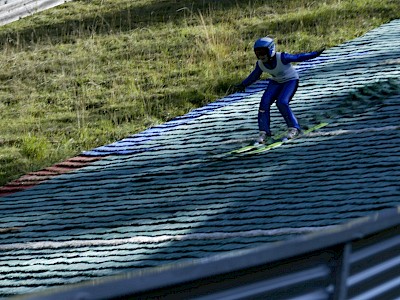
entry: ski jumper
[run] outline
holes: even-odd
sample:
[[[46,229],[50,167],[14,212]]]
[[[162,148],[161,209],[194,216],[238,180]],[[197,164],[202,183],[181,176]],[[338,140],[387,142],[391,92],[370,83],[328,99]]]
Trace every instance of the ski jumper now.
[[[271,62],[265,62],[258,60],[253,71],[242,83],[243,86],[247,87],[259,79],[264,71],[272,76],[272,78],[269,82],[267,87],[261,99],[259,107],[258,120],[259,130],[266,132],[267,135],[271,135],[270,124],[270,107],[276,100],[276,104],[288,127],[292,127],[300,130],[300,126],[289,105],[289,103],[293,97],[298,87],[299,79],[298,73],[291,64],[293,62],[302,62],[316,57],[321,54],[317,51],[314,52],[295,54],[282,53],[278,52],[274,55]]]

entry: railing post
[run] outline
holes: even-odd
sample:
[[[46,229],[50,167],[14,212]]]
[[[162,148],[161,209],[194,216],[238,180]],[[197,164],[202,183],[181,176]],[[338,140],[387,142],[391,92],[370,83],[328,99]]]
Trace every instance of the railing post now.
[[[350,268],[349,264],[349,260],[352,249],[351,242],[347,242],[342,246],[337,258],[337,262],[334,267],[333,274],[334,286],[332,298],[334,300],[347,300],[347,292],[348,288],[347,285],[347,281],[349,274]]]

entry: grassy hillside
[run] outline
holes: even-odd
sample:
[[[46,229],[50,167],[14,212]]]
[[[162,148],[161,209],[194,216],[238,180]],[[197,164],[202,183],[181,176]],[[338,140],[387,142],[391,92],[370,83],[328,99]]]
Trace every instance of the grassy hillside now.
[[[226,95],[229,86],[240,81],[252,70],[255,60],[251,47],[256,38],[267,35],[275,37],[280,51],[295,52],[314,50],[323,46],[330,47],[354,38],[390,20],[400,18],[400,3],[396,0],[287,0],[283,1],[191,0],[186,1],[124,0],[82,0],[71,2],[0,28],[0,185],[31,171],[40,169],[94,147],[106,144],[143,130],[147,127],[161,123]]]

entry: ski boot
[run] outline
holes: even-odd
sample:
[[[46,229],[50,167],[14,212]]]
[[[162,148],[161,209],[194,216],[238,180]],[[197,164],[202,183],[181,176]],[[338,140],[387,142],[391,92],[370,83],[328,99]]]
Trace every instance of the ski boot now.
[[[265,131],[260,131],[259,133],[259,137],[257,139],[254,144],[254,146],[258,146],[261,145],[266,144],[266,143],[270,138],[272,136],[268,135]]]
[[[296,137],[300,134],[300,130],[296,128],[292,127],[290,127],[289,126],[287,136],[285,138],[284,137],[282,141],[286,141],[292,139]]]

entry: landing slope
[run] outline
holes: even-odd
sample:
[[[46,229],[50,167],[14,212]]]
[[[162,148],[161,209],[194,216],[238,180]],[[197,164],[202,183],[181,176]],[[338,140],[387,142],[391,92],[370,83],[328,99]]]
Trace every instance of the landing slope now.
[[[400,96],[398,79],[400,72],[400,19],[372,31],[361,37],[326,51],[320,58],[298,65],[302,84],[291,105],[305,128],[326,120],[329,125],[314,133],[262,154],[251,156],[232,156],[221,158],[220,154],[244,145],[244,140],[257,134],[256,114],[260,96],[268,81],[260,81],[245,93],[232,95],[170,122],[117,142],[82,153],[83,157],[96,157],[96,161],[78,170],[54,177],[34,187],[0,198],[2,238],[0,242],[0,273],[3,279],[0,283],[0,295],[20,294],[47,287],[76,282],[129,270],[207,256],[217,253],[285,240],[297,235],[336,225],[399,204],[400,156]],[[272,126],[277,133],[284,129],[283,122],[275,108]]]

